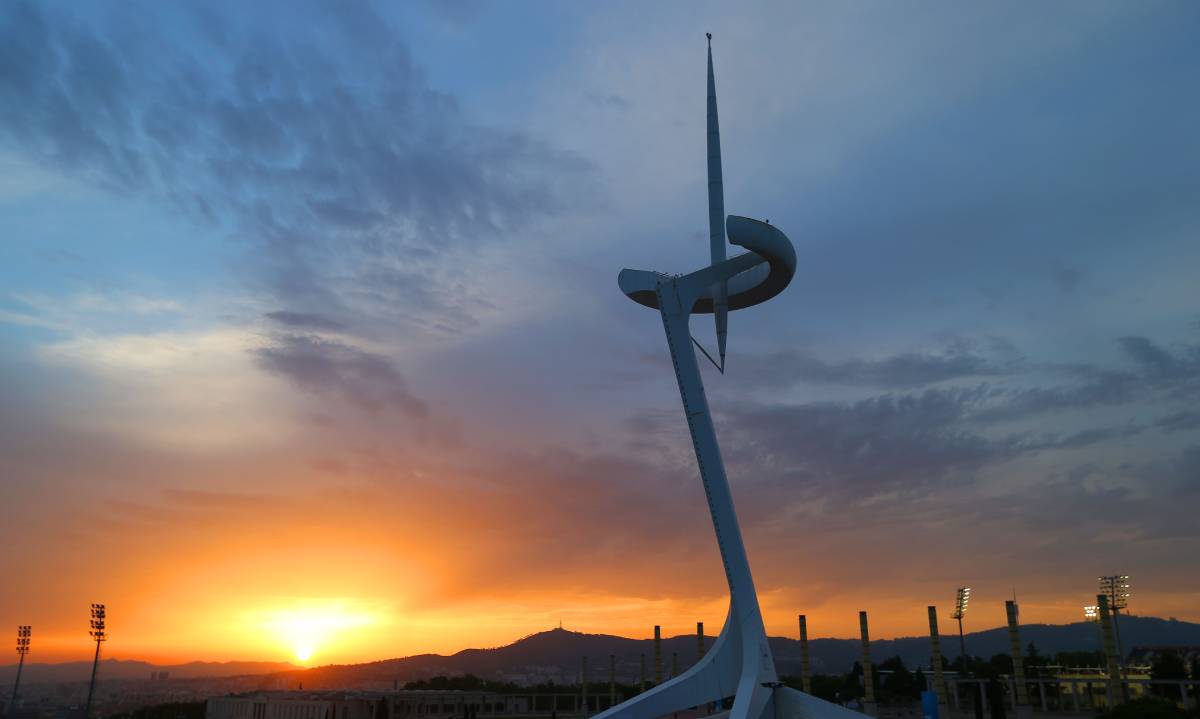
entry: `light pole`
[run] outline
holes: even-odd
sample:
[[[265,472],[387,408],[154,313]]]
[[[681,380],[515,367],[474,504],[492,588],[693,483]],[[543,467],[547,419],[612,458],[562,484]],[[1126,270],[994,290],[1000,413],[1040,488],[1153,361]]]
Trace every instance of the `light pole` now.
[[[951,616],[957,620],[960,637],[960,656],[962,660],[964,674],[967,672],[968,661],[965,649],[965,641],[963,631],[962,620],[967,610],[970,596],[971,588],[967,587],[961,587],[957,589],[956,598],[955,609]]]
[[[1124,666],[1124,659],[1120,636],[1118,619],[1120,610],[1127,607],[1130,593],[1129,575],[1114,575],[1099,577],[1100,592],[1108,597],[1109,608],[1112,613],[1112,621],[1114,629],[1119,665]]]
[[[106,630],[106,609],[104,604],[92,603],[91,608],[90,635],[96,643],[96,648],[84,715],[84,719],[90,719],[90,712],[92,705],[101,645],[107,639]]]
[[[15,714],[22,670],[25,656],[28,652],[30,647],[31,627],[27,625],[18,626],[16,650],[19,656],[19,661],[9,712],[10,717]]]
[[[1083,607],[1086,622],[1090,622],[1096,627],[1098,638],[1098,645],[1103,652],[1103,636],[1101,627],[1099,621],[1099,607],[1096,605],[1087,605]]]

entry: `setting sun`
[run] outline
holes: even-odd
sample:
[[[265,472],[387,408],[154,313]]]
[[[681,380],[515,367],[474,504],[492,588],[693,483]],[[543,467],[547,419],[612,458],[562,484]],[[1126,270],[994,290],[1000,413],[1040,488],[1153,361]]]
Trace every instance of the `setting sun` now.
[[[301,663],[307,663],[322,651],[345,642],[352,630],[380,623],[377,617],[344,601],[317,601],[304,603],[294,608],[266,612],[260,625],[272,635],[273,642],[284,647]]]

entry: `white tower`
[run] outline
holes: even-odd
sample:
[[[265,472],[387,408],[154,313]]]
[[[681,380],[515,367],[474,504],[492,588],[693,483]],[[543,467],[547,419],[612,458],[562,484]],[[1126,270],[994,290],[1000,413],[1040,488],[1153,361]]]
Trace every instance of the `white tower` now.
[[[791,242],[780,230],[762,221],[736,216],[724,217],[719,133],[709,34],[708,71],[708,156],[711,265],[683,276],[624,269],[617,280],[622,291],[634,301],[660,311],[730,591],[730,607],[726,622],[712,648],[687,672],[598,715],[595,719],[650,719],[734,696],[729,719],[770,719],[861,717],[858,713],[783,686],[777,676],[701,378],[689,326],[691,314],[714,313],[721,362],[717,368],[723,371],[728,312],[762,303],[783,291],[793,278],[797,259]],[[749,251],[726,260],[725,231],[730,243]]]

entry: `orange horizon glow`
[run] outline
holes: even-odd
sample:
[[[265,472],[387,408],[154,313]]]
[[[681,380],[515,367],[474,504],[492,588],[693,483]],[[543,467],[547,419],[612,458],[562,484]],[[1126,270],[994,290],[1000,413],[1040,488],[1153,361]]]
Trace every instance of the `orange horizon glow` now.
[[[147,661],[159,664],[175,664],[193,661],[243,661],[286,662],[301,667],[368,662],[426,653],[449,655],[466,648],[489,648],[510,644],[527,635],[557,627],[557,619],[523,625],[513,608],[490,616],[437,614],[409,622],[385,606],[344,599],[324,600],[300,599],[242,612],[225,633],[206,630],[209,625],[220,626],[220,620],[198,621],[187,631],[177,626],[175,632],[142,632],[125,620],[102,649],[102,658]],[[607,621],[587,623],[581,611],[564,612],[564,629],[591,634],[609,634],[641,639],[651,639],[653,623],[661,624],[666,637],[694,634],[696,621],[704,621],[707,636],[719,633],[724,613],[715,601],[696,605],[697,611],[682,615],[674,602],[651,602],[613,598]],[[873,640],[926,635],[925,604],[914,603],[900,616],[898,602],[868,606]],[[90,659],[94,646],[85,634],[38,633],[35,626],[35,644],[28,660],[49,663]],[[807,612],[810,638],[857,638],[857,608],[841,609],[825,608]],[[1082,620],[1082,607],[1031,599],[1021,603],[1023,624],[1076,622]],[[1003,596],[983,597],[973,603],[964,622],[967,633],[1004,625]],[[796,613],[787,614],[764,602],[769,635],[796,638]],[[940,630],[945,635],[955,631],[949,613],[952,601],[944,601],[939,607]],[[633,621],[645,613],[646,622]],[[120,604],[112,615],[120,618]]]

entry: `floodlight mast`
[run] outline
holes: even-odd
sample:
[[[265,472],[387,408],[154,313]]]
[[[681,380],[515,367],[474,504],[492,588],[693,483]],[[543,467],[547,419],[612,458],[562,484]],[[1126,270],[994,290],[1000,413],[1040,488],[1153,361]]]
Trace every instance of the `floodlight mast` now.
[[[21,677],[25,658],[30,648],[31,632],[31,625],[22,625],[18,627],[17,634],[16,650],[19,656],[18,668],[9,707],[9,717],[15,716]]]
[[[1085,620],[1091,622],[1095,627],[1097,631],[1099,649],[1103,652],[1103,633],[1100,621],[1099,609],[1098,605],[1084,605],[1084,612]]]
[[[1127,608],[1130,595],[1129,575],[1112,575],[1099,577],[1100,592],[1108,597],[1109,607],[1112,611],[1112,620],[1119,664],[1124,667],[1124,658],[1120,639],[1118,618],[1121,609]]]
[[[955,609],[951,616],[957,620],[960,637],[960,656],[964,674],[967,672],[968,664],[968,659],[965,650],[965,641],[962,620],[967,610],[971,591],[971,587],[961,587],[957,589],[956,598]]]
[[[737,216],[724,216],[719,136],[712,65],[711,38],[709,34],[708,156],[711,264],[687,275],[674,275],[626,269],[617,278],[621,290],[636,303],[659,309],[730,593],[730,605],[725,625],[709,651],[686,672],[597,715],[594,719],[650,719],[734,697],[728,719],[851,719],[862,715],[781,685],[777,675],[703,385],[689,325],[691,314],[714,313],[722,372],[726,313],[765,302],[784,290],[794,275],[797,260],[790,240],[781,231],[765,222]],[[749,251],[726,260],[724,240],[726,231],[730,242]]]
[[[84,719],[90,719],[90,712],[92,705],[97,674],[101,645],[107,639],[106,628],[106,608],[104,604],[93,603],[91,606],[90,635],[96,643],[95,655],[92,669],[84,715]]]

